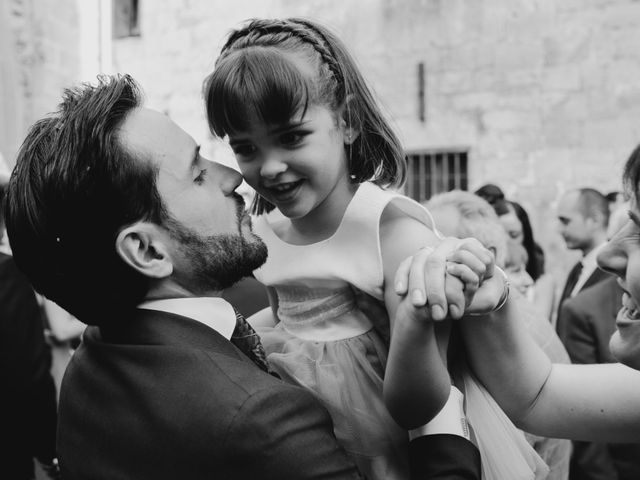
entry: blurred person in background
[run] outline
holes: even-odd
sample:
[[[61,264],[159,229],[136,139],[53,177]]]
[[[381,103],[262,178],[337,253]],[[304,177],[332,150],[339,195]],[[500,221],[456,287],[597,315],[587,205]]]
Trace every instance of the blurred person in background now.
[[[474,237],[495,254],[497,266],[503,268],[514,288],[512,297],[517,298],[523,314],[522,320],[530,335],[554,363],[570,363],[568,355],[552,326],[531,299],[525,298],[534,283],[525,268],[527,258],[525,249],[521,244],[510,241],[491,205],[483,199],[469,192],[455,190],[433,196],[425,205],[433,215],[436,226],[444,235],[461,238]],[[568,478],[571,444],[569,440],[557,439],[534,436],[525,432],[526,438],[549,467],[548,480],[564,480]]]
[[[18,269],[12,257],[5,253],[0,253],[0,383],[4,392],[0,396],[0,433],[4,439],[0,454],[0,477],[15,480],[31,480],[35,478],[34,458],[49,478],[60,478],[55,445],[57,418],[56,389],[51,372],[51,351],[45,339],[42,312],[34,291],[27,279]],[[3,200],[6,184],[0,178],[0,238],[4,230],[3,214],[4,210]]]
[[[592,364],[613,363],[617,361],[610,350],[609,342],[616,329],[616,317],[622,306],[623,289],[613,275],[580,291],[572,297],[565,300],[561,308],[561,313],[565,327],[563,341],[573,363],[580,364]],[[574,457],[571,474],[571,479],[598,479],[613,478],[619,480],[634,480],[640,478],[640,444],[628,444],[580,442],[574,442]],[[618,205],[616,211],[623,211],[625,215],[611,215],[607,229],[607,236],[609,240],[621,229],[628,219],[627,210]]]
[[[551,322],[555,315],[556,283],[552,275],[544,273],[544,253],[540,245],[535,241],[529,217],[526,211],[519,203],[507,200],[499,187],[493,184],[487,184],[477,189],[474,193],[487,201],[492,206],[508,236],[510,242],[521,245],[525,248],[527,255],[526,271],[532,279],[534,283],[528,294],[542,314]]]
[[[596,257],[606,244],[609,218],[609,203],[606,197],[593,188],[582,188],[566,192],[559,201],[557,214],[560,225],[560,232],[569,249],[581,251],[582,257],[570,271],[559,301],[556,328],[573,362],[583,364],[615,362],[608,346],[610,337],[615,330],[615,319],[621,306],[622,290],[615,278],[597,267]],[[617,470],[607,445],[603,443],[578,441],[573,443],[573,451],[570,470],[570,480],[601,480],[618,478]]]

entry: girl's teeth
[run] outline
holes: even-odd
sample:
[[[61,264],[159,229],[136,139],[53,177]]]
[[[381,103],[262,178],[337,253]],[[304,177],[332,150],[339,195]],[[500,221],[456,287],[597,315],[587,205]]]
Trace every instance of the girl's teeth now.
[[[625,306],[624,308],[625,310],[625,315],[630,319],[635,320],[639,320],[640,318],[640,313],[637,309],[633,308],[629,308]]]

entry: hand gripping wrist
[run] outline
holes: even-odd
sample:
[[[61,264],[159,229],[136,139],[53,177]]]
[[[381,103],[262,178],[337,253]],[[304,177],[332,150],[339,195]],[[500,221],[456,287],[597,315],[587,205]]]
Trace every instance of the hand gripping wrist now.
[[[503,292],[499,300],[495,306],[490,310],[486,312],[479,313],[469,313],[466,315],[473,316],[480,316],[495,312],[501,309],[506,303],[509,297],[510,293],[510,283],[506,274],[500,267],[494,266],[494,272],[499,272],[503,279]]]

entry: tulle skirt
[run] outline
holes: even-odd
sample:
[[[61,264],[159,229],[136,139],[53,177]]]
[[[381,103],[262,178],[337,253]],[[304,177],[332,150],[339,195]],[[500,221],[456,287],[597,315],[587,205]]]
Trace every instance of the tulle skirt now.
[[[546,479],[550,469],[527,441],[523,432],[516,428],[492,397],[467,368],[463,366],[461,374],[464,390],[466,415],[475,435],[475,439],[481,454],[482,470],[482,480],[541,480]]]
[[[384,405],[382,393],[384,372],[387,359],[387,347],[374,329],[353,337],[331,341],[314,341],[300,338],[288,332],[280,322],[275,328],[259,328],[258,332],[266,349],[270,365],[284,380],[301,386],[314,392],[331,414],[337,439],[353,459],[363,474],[372,480],[408,479],[408,434],[395,423]]]

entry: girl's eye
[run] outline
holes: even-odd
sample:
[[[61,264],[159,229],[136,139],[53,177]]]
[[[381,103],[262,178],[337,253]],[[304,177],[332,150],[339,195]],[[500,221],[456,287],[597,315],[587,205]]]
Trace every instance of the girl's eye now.
[[[203,183],[205,178],[207,174],[207,169],[201,169],[199,173],[194,180],[195,183],[200,185],[201,184]]]
[[[249,144],[236,144],[232,146],[233,151],[236,156],[248,156],[254,153],[255,151],[255,147]]]
[[[307,134],[306,132],[294,131],[289,131],[291,132],[286,132],[280,135],[280,141],[283,145],[290,146],[295,146],[299,144]]]

